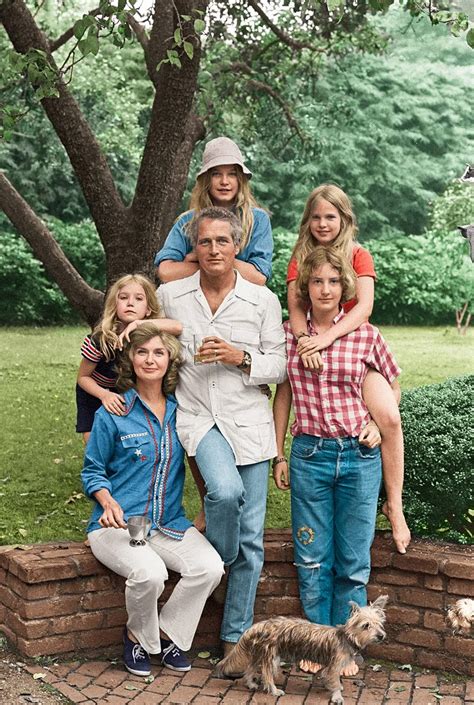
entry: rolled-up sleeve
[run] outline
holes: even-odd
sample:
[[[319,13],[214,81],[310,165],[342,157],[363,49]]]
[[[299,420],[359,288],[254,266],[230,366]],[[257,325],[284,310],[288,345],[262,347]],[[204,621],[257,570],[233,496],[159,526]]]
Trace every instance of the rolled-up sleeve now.
[[[269,297],[265,305],[260,332],[259,352],[251,351],[252,363],[249,375],[243,373],[242,377],[245,385],[249,386],[274,383],[278,384],[284,381],[286,377],[286,349],[285,334],[282,324],[281,306],[276,296],[267,290]]]
[[[183,228],[188,220],[181,217],[173,226],[169,233],[161,250],[156,254],[154,263],[157,268],[164,260],[183,261],[185,257],[191,250],[191,244]]]
[[[101,489],[108,489],[112,495],[112,485],[107,474],[107,469],[110,461],[114,453],[115,445],[115,432],[111,423],[108,418],[97,412],[95,416],[91,434],[86,447],[83,470],[82,469],[81,476],[84,492],[89,498],[96,492]]]
[[[270,219],[267,213],[260,209],[253,209],[254,223],[250,239],[247,245],[244,249],[238,256],[238,258],[251,264],[267,278],[267,280],[271,278],[272,270],[273,240]]]

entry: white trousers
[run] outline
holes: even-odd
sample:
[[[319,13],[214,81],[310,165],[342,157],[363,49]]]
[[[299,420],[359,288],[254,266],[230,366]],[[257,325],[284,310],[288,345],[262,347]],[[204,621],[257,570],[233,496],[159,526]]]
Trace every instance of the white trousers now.
[[[189,527],[181,541],[167,537],[157,531],[152,532],[146,546],[134,547],[129,546],[130,535],[126,529],[102,528],[89,533],[88,537],[93,554],[103,564],[126,579],[125,588],[125,599],[128,616],[127,627],[146,651],[152,653],[161,653],[160,628],[180,648],[187,651],[190,647],[207,599],[221,580],[224,570],[221,558],[204,536],[193,527]],[[167,568],[182,575],[168,600],[162,608],[159,618],[157,601],[163,590],[168,575]]]

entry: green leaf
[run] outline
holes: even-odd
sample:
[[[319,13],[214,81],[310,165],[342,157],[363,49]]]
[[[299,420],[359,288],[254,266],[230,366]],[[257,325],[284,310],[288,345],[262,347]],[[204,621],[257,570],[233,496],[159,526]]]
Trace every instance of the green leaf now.
[[[194,22],[194,29],[196,33],[201,33],[204,31],[205,27],[205,22],[201,19],[196,19]]]
[[[466,41],[469,46],[474,49],[474,28],[470,28],[466,36]]]
[[[193,44],[187,41],[184,41],[183,47],[186,54],[191,61],[194,53],[194,49]]]
[[[177,28],[174,33],[174,42],[179,46],[181,45],[183,40],[181,30],[180,28]]]
[[[181,19],[184,21],[190,21],[192,19],[190,15],[181,15]]]
[[[83,19],[79,19],[74,25],[73,28],[74,35],[77,39],[81,39],[85,32],[87,28],[87,25],[85,24]]]
[[[339,9],[343,3],[344,5],[343,0],[326,0],[327,7],[330,12]]]

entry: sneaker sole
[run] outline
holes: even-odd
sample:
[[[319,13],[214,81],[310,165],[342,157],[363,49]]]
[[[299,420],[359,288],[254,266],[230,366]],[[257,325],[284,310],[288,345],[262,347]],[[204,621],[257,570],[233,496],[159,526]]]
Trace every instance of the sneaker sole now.
[[[149,671],[143,671],[135,670],[129,667],[125,664],[124,665],[125,669],[134,675],[139,676],[147,677],[151,674],[151,670]]]
[[[181,672],[186,672],[190,670],[191,670],[191,664],[190,666],[181,668],[172,666],[168,664],[164,661],[162,661],[162,665],[167,668],[174,671]]]

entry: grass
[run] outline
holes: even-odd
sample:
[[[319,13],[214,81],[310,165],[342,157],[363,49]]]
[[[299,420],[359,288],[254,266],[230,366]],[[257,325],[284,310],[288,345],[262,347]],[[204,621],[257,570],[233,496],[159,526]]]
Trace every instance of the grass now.
[[[75,416],[74,390],[80,346],[86,329],[68,328],[0,328],[0,376],[3,391],[0,421],[2,432],[0,450],[0,544],[29,543],[56,540],[82,540],[91,507],[90,502],[82,496],[80,480],[83,448],[81,438],[74,432]],[[430,328],[386,327],[383,331],[404,371],[400,380],[403,388],[433,383],[473,371],[472,332],[461,338],[454,329]],[[289,526],[289,495],[278,491],[270,484],[266,525],[276,527]],[[191,517],[197,511],[198,501],[192,481],[188,476],[185,492],[185,507]]]

